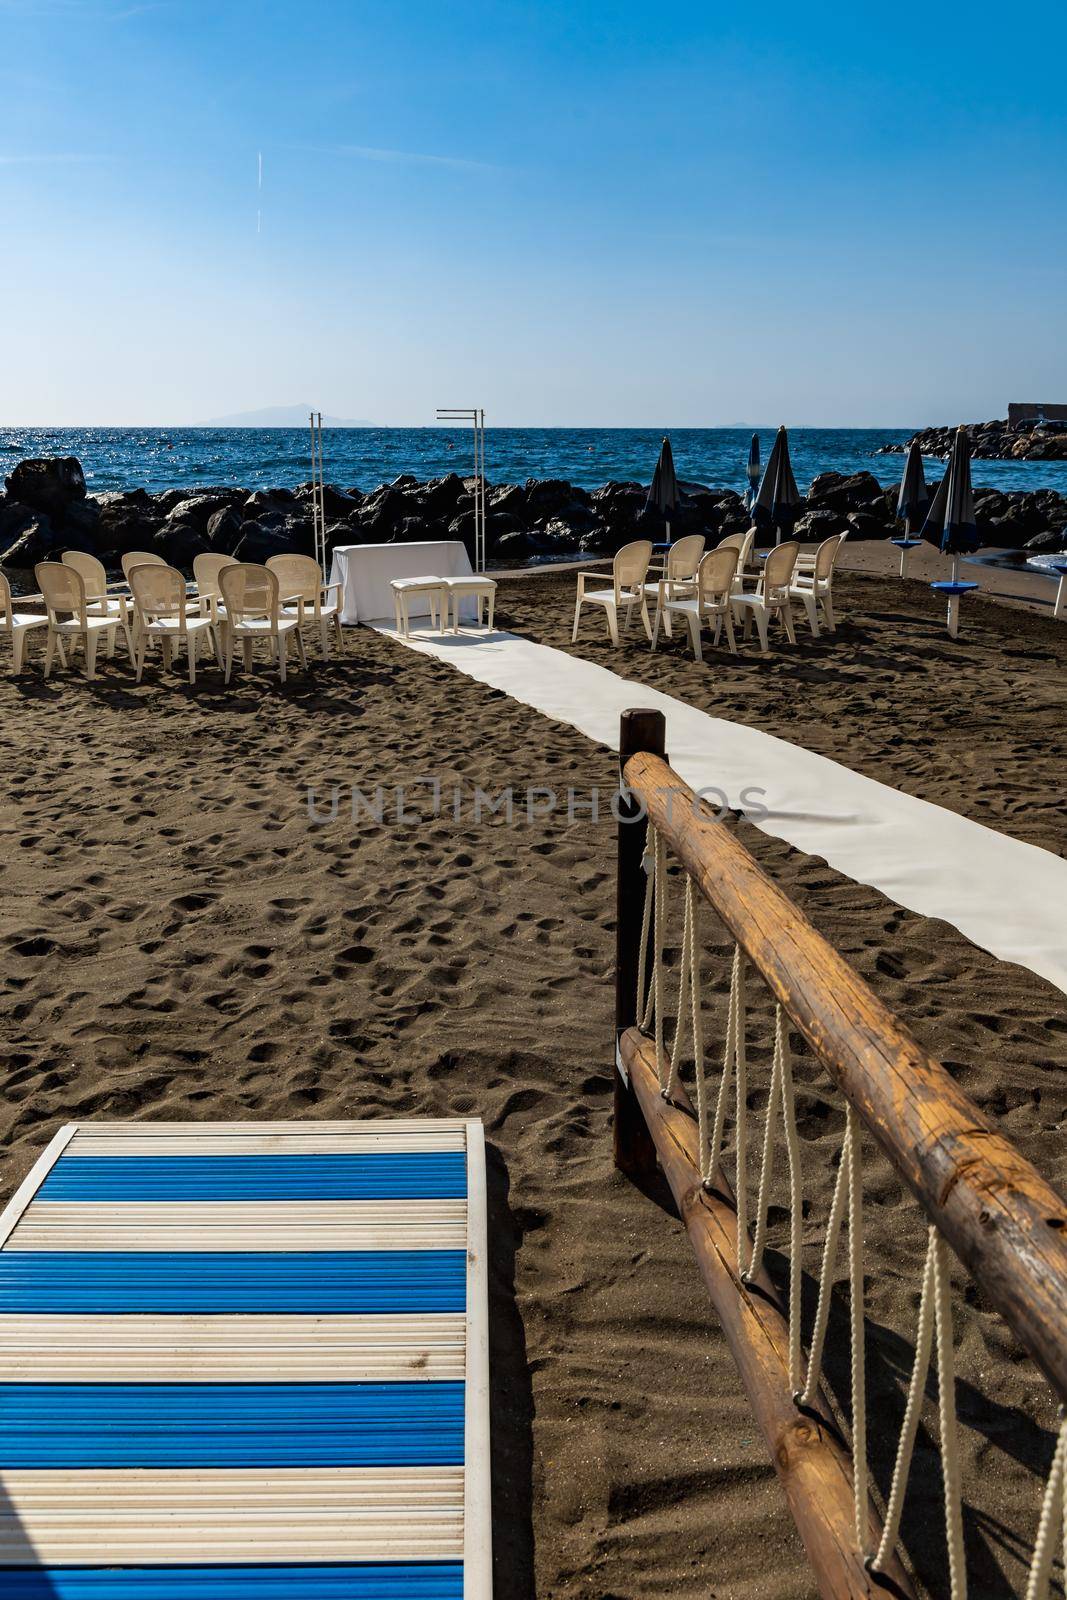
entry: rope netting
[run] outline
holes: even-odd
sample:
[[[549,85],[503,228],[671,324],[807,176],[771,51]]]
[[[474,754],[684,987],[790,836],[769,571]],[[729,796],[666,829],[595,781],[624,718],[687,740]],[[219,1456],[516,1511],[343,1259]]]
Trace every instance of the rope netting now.
[[[868,1467],[861,1119],[847,1101],[839,1160],[822,1249],[815,1314],[805,1366],[801,1323],[803,1188],[788,1018],[780,1003],[775,1004],[772,1058],[754,1207],[750,1214],[749,1144],[759,1136],[753,1128],[747,1038],[749,965],[739,943],[733,948],[722,1060],[716,1071],[705,1059],[701,971],[700,892],[684,868],[681,944],[671,1047],[666,1050],[668,875],[664,838],[650,822],[645,857],[646,888],[637,982],[636,1013],[640,1030],[654,1039],[661,1095],[670,1101],[678,1090],[683,1059],[692,1063],[701,1181],[708,1192],[722,1181],[728,1120],[732,1125],[738,1276],[747,1283],[761,1270],[767,1241],[771,1189],[778,1151],[785,1146],[788,1193],[788,1376],[797,1409],[811,1408],[819,1392],[842,1229],[847,1229],[854,1519],[855,1542],[871,1572],[881,1572],[896,1548],[931,1363],[935,1362],[950,1600],[967,1600],[967,1584],[951,1294],[949,1247],[934,1225],[928,1227],[909,1387],[878,1546],[871,1548],[868,1503],[871,1482]],[[1057,1550],[1067,1575],[1067,1421],[1061,1424],[1041,1508],[1024,1600],[1048,1600]]]

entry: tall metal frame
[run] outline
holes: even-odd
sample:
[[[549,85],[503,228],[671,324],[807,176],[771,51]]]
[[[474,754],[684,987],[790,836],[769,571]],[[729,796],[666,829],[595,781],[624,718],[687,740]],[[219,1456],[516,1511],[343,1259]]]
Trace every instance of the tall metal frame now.
[[[312,411],[309,416],[311,440],[312,494],[314,549],[315,558],[324,574],[326,567],[326,544],[322,439],[323,425],[322,413]]]
[[[471,422],[473,433],[474,459],[474,506],[475,532],[474,571],[485,572],[487,551],[486,524],[485,435],[485,412],[483,408],[470,407],[466,408],[436,408],[436,419],[440,421],[459,422]]]

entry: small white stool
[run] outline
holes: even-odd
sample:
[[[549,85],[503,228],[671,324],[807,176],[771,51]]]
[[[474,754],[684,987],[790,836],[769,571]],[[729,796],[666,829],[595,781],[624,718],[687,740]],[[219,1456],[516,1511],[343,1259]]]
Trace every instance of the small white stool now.
[[[483,600],[487,608],[486,628],[491,632],[493,627],[497,582],[486,577],[470,575],[450,578],[443,580],[446,587],[446,601],[451,600],[452,632],[459,633],[459,605],[463,598],[474,597],[477,606],[476,625],[481,627]]]
[[[430,629],[444,632],[448,621],[448,596],[447,581],[437,576],[421,576],[417,577],[390,580],[394,601],[396,629],[404,637],[410,637],[409,601],[412,596],[424,595],[429,598]]]

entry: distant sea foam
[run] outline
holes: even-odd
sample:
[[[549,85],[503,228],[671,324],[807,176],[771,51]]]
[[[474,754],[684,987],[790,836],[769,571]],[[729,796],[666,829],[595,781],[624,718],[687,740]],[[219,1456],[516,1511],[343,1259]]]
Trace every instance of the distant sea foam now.
[[[310,478],[309,436],[305,429],[199,428],[4,428],[0,430],[0,475],[25,456],[72,455],[82,460],[91,493],[140,488],[151,490],[234,484],[253,488],[295,485]],[[670,434],[678,476],[715,487],[743,490],[751,429],[591,429],[491,428],[487,435],[487,474],[492,482],[521,482],[528,478],[562,478],[590,489],[610,480],[650,481],[664,431]],[[363,428],[326,430],[323,438],[326,481],[367,490],[407,472],[422,480],[452,471],[465,475],[473,469],[470,433],[460,428]],[[881,445],[905,440],[914,430],[797,429],[790,430],[791,458],[802,491],[820,471],[870,471],[885,486],[898,480],[904,463],[900,456],[876,454]],[[982,461],[974,462],[974,482],[1004,489],[1052,488],[1067,494],[1067,463]],[[759,428],[764,462],[769,454],[775,429]],[[930,476],[941,476],[941,463],[930,462]]]

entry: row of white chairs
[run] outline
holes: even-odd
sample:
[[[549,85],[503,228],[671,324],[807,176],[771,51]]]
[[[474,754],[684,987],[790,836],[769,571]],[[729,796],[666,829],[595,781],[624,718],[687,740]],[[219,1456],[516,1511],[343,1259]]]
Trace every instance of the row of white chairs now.
[[[104,565],[87,552],[67,551],[60,562],[41,562],[34,568],[45,606],[45,615],[16,611],[8,582],[0,573],[0,636],[6,633],[12,644],[14,671],[22,671],[27,635],[34,629],[47,628],[43,676],[49,677],[56,655],[66,668],[65,640],[72,650],[81,642],[87,678],[94,678],[99,639],[103,638],[108,657],[114,656],[117,637],[121,634],[140,683],[150,645],[160,642],[165,669],[170,667],[175,644],[187,654],[189,683],[194,684],[200,642],[209,643],[229,683],[236,643],[241,643],[245,668],[251,667],[254,642],[266,641],[284,683],[289,642],[294,642],[302,666],[308,666],[302,633],[307,623],[317,627],[324,657],[328,659],[331,628],[339,651],[343,650],[338,584],[327,584],[316,561],[303,555],[275,555],[264,565],[242,562],[228,555],[204,554],[195,558],[193,593],[182,573],[151,552],[132,552],[122,558],[123,573],[131,594],[109,592]]]
[[[591,604],[604,610],[611,644],[619,646],[619,616],[627,629],[638,614],[654,651],[661,629],[671,638],[673,619],[686,624],[695,659],[702,659],[701,634],[705,622],[711,626],[714,646],[724,631],[729,650],[736,652],[735,623],[743,623],[746,642],[754,624],[763,653],[769,649],[769,624],[779,621],[791,643],[796,643],[793,604],[802,606],[813,636],[820,635],[820,619],[830,633],[836,630],[832,591],[834,569],[844,538],[838,534],[822,542],[813,552],[802,553],[798,542],[787,541],[769,550],[760,573],[746,571],[756,536],[755,528],[730,536],[708,552],[702,535],[682,537],[667,549],[660,574],[650,581],[654,545],[645,539],[624,545],[614,557],[611,588],[589,586],[605,584],[603,573],[579,572],[571,642],[577,641],[582,608]],[[656,604],[654,627],[647,610],[651,598]]]

